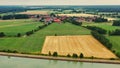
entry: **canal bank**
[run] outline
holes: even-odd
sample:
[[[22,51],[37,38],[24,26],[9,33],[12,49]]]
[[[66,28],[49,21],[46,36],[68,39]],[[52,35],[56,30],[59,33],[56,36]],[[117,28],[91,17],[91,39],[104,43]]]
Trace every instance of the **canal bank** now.
[[[96,63],[100,63],[113,64],[120,64],[120,60],[110,60],[96,59],[84,59],[74,58],[60,57],[44,56],[38,55],[33,55],[23,54],[9,53],[0,52],[1,57],[2,56],[6,56],[17,57],[30,58],[41,59],[54,60],[68,61],[82,62]]]

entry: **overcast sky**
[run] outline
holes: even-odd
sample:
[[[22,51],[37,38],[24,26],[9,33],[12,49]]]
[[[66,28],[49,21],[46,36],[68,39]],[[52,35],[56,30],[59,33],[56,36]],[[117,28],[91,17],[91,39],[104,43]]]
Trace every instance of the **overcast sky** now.
[[[0,5],[120,5],[120,0],[0,0]]]

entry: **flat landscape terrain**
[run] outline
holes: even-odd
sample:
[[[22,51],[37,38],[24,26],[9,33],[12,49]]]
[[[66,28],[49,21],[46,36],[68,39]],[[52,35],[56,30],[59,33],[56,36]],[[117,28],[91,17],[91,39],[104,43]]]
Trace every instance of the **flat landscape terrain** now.
[[[54,36],[56,34],[61,36],[70,35],[90,35],[90,30],[87,29],[80,26],[72,25],[74,24],[69,23],[65,22],[67,23],[62,23],[60,24],[56,23],[52,23],[52,24],[34,33],[33,35],[24,37],[8,37],[0,38],[0,50],[15,50],[21,53],[21,52],[26,53],[40,53],[44,42],[45,37],[48,36]],[[4,33],[6,31],[10,33],[12,34],[10,35],[15,35],[13,34],[20,32],[25,33],[22,31],[29,31],[34,29],[39,26],[41,26],[44,24],[40,22],[35,22],[25,21],[27,22],[21,21],[17,21],[16,23],[20,24],[25,23],[30,23],[28,26],[28,24],[24,26],[25,25],[19,26],[16,25],[8,28],[8,27],[0,29],[2,32],[2,29]],[[4,25],[9,25],[10,23],[10,25],[14,22],[0,22],[0,24],[6,26]]]
[[[30,10],[32,11],[21,12],[18,14],[27,14],[31,15],[34,14],[32,15],[37,14],[48,14],[50,12],[46,10],[32,10],[34,11]]]
[[[21,33],[21,35],[23,35],[28,31],[35,30],[33,29],[39,28],[37,27],[42,25],[42,23],[41,22],[37,22],[31,19],[23,19],[21,20],[1,20],[0,23],[0,32],[4,32],[6,36],[15,36],[19,33]]]
[[[72,57],[73,52],[74,53],[78,55],[80,55],[80,53],[83,53],[85,57],[91,57],[93,56],[99,58],[117,58],[114,54],[105,47],[93,37],[90,35],[82,35],[78,36],[47,36],[45,41],[44,43],[44,47],[43,45],[42,52],[40,53],[47,54],[48,54],[50,50],[51,53],[56,52],[59,54],[57,55],[66,55],[70,54]]]

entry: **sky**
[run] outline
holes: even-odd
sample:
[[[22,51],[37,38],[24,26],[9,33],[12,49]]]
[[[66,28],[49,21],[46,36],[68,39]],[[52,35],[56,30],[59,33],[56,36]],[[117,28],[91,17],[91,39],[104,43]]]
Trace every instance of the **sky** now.
[[[0,5],[120,5],[120,0],[0,0]]]

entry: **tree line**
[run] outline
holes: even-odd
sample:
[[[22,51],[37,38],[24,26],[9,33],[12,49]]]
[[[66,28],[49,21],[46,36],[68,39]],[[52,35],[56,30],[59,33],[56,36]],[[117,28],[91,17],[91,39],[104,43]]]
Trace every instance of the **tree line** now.
[[[109,35],[120,35],[120,29],[117,29],[113,31],[109,31]]]
[[[99,33],[95,31],[91,31],[92,36],[93,36],[98,40],[106,47],[111,50],[112,46],[112,44],[104,35],[100,34]]]
[[[5,15],[0,17],[2,20],[6,20],[13,19],[28,19],[30,17],[26,14],[13,14],[11,15]]]
[[[101,34],[106,34],[107,32],[108,31],[99,27],[93,26],[85,26],[86,28],[91,30],[94,31],[95,31]]]
[[[120,26],[120,20],[117,20],[113,21],[112,27],[113,26]]]
[[[101,22],[107,22],[109,20],[101,17],[97,17],[99,18],[96,18],[92,21],[100,23]]]

